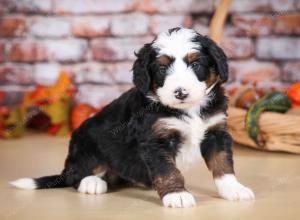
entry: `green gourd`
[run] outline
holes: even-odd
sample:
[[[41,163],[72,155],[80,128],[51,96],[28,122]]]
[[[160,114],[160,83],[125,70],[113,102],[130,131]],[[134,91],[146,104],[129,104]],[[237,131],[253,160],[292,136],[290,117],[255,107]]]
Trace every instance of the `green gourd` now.
[[[267,111],[283,113],[290,109],[291,107],[291,103],[288,97],[288,96],[283,93],[279,92],[272,92],[274,93],[269,93],[264,96],[257,101],[251,106],[246,115],[246,129],[249,136],[258,146],[263,147],[265,143],[265,141],[262,135],[260,134],[258,122],[259,115],[263,112]]]

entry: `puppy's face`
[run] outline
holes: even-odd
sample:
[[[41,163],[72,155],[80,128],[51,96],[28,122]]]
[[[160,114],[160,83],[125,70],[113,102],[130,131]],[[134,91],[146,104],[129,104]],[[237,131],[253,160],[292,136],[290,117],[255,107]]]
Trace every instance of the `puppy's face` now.
[[[212,87],[219,81],[226,81],[228,74],[226,57],[223,52],[214,42],[207,38],[200,35],[191,29],[176,28],[160,34],[151,44],[146,44],[139,52],[133,69],[134,73],[134,82],[137,88],[144,92],[148,97],[159,101],[163,104],[173,108],[182,109],[187,109],[195,106],[204,105],[208,99],[208,95]]]

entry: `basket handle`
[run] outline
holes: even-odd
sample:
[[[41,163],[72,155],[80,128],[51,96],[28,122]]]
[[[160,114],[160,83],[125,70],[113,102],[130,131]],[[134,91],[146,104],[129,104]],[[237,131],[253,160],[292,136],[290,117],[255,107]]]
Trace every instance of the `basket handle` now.
[[[219,46],[225,22],[228,12],[229,9],[232,2],[232,0],[221,0],[214,14],[210,24],[209,31],[209,35]]]

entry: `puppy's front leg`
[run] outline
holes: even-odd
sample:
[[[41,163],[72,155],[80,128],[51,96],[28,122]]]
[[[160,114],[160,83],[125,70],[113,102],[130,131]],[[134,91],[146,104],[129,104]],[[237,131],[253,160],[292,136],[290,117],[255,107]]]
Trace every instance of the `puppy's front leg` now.
[[[196,205],[195,200],[193,196],[185,189],[184,184],[184,179],[180,172],[177,168],[173,167],[166,173],[162,174],[156,174],[154,178],[154,185],[159,195],[162,200],[164,206],[169,207],[190,207]]]
[[[231,137],[226,130],[220,129],[216,129],[208,132],[206,138],[201,145],[201,152],[203,156],[208,167],[212,172],[216,187],[220,196],[225,199],[232,200],[250,200],[254,199],[254,194],[251,189],[244,186],[238,182],[234,174],[231,145],[232,145],[232,141]]]
[[[190,207],[195,206],[195,199],[185,188],[184,182],[184,178],[176,167],[174,160],[171,156],[166,155],[166,152],[156,152],[151,154],[151,156],[147,155],[147,157],[145,157],[145,161],[152,179],[155,188],[162,201],[164,206],[169,207],[175,207],[179,208]]]

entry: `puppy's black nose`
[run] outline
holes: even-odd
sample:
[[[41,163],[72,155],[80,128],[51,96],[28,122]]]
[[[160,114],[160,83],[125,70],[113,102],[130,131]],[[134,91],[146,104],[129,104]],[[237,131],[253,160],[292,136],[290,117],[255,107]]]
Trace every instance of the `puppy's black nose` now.
[[[175,97],[176,98],[180,100],[183,100],[187,98],[189,94],[188,93],[185,89],[178,87],[180,88],[178,88],[174,91]]]

